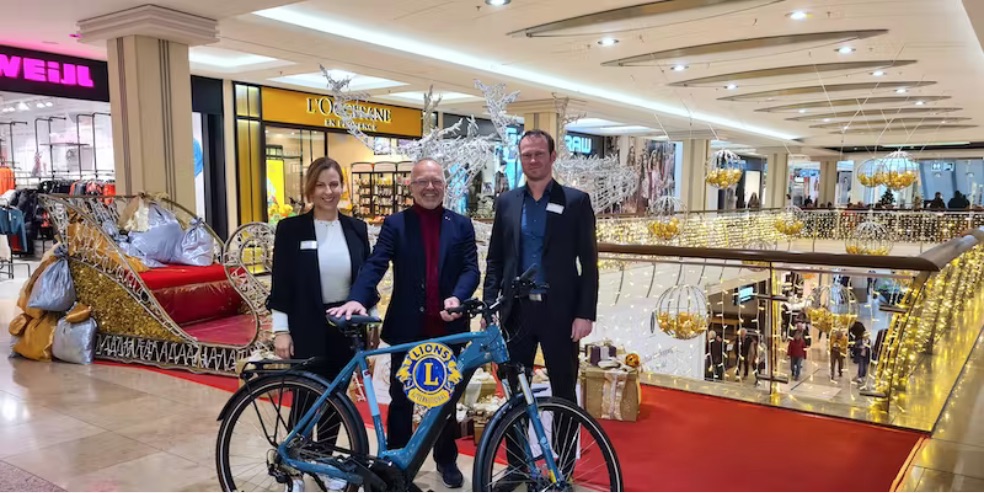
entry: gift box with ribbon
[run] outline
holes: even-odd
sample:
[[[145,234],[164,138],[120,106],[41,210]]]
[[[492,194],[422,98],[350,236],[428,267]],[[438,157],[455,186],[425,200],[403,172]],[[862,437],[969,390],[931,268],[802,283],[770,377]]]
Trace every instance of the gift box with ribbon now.
[[[641,395],[637,370],[623,367],[604,369],[592,366],[586,366],[581,369],[580,375],[583,391],[584,408],[591,416],[600,419],[635,422],[638,417]]]

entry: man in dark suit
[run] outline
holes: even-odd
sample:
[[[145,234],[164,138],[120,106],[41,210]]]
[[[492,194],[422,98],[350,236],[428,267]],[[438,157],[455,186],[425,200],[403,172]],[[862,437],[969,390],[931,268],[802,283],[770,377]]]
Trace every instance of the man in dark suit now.
[[[509,339],[508,348],[512,360],[532,369],[538,344],[542,351],[553,395],[577,403],[575,388],[578,371],[579,341],[591,333],[596,316],[599,280],[595,217],[589,196],[582,191],[560,185],[553,180],[552,173],[556,152],[553,137],[539,129],[525,132],[519,142],[520,158],[527,184],[501,195],[495,215],[488,254],[483,296],[486,302],[493,303],[501,293],[506,297],[499,315]],[[529,297],[513,300],[512,281],[532,266],[537,266],[536,282],[547,287],[535,290]]]
[[[443,168],[435,160],[425,159],[414,164],[410,178],[414,204],[412,208],[390,216],[385,219],[372,253],[359,273],[346,304],[328,311],[334,316],[364,315],[376,292],[376,288],[392,262],[393,268],[393,284],[391,300],[386,310],[381,339],[391,345],[407,343],[468,331],[468,319],[446,312],[472,296],[480,281],[474,228],[469,218],[443,208],[445,181]],[[412,419],[413,405],[403,391],[403,385],[395,376],[403,361],[405,353],[391,355],[390,402],[388,418],[388,449],[403,448],[412,436]],[[457,426],[453,413],[434,446],[434,458],[445,485],[456,489],[463,484],[463,476],[456,464],[457,452],[454,437]]]

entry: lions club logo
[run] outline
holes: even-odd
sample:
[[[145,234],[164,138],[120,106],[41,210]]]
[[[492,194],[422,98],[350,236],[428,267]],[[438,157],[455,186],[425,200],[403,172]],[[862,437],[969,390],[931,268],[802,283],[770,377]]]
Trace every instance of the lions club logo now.
[[[454,353],[448,346],[438,343],[424,343],[414,347],[408,352],[396,375],[403,384],[405,393],[411,401],[425,407],[437,407],[449,401],[455,385],[462,379]]]

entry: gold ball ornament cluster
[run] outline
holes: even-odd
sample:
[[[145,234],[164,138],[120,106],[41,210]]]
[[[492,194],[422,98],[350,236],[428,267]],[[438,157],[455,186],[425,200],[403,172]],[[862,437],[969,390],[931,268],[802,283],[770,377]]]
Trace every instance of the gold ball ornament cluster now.
[[[667,241],[677,238],[683,232],[683,226],[687,213],[687,209],[684,203],[679,199],[670,195],[664,195],[654,200],[649,207],[649,212],[653,219],[649,223],[647,227],[651,235],[658,240]]]
[[[791,205],[784,208],[782,212],[777,217],[774,224],[776,230],[780,233],[787,236],[794,236],[800,234],[805,227],[805,214],[800,208]]]
[[[651,330],[657,328],[671,337],[681,340],[688,340],[693,339],[705,333],[708,327],[708,305],[706,295],[701,289],[693,285],[685,284],[672,287],[663,293],[657,300],[657,305],[653,318]]]
[[[743,161],[740,157],[731,151],[727,150],[721,150],[714,153],[710,159],[707,166],[705,181],[707,184],[720,189],[728,189],[737,185],[740,181],[743,175],[742,165]]]
[[[849,237],[845,242],[845,249],[846,253],[854,255],[863,255],[884,256],[890,254],[892,247],[892,233],[889,228],[877,222],[868,220],[858,225],[851,233]]]
[[[821,286],[814,289],[807,301],[804,311],[813,326],[822,332],[827,333],[833,330],[847,329],[858,319],[859,309],[857,300],[850,287],[846,287],[839,284],[835,284],[831,286]]]

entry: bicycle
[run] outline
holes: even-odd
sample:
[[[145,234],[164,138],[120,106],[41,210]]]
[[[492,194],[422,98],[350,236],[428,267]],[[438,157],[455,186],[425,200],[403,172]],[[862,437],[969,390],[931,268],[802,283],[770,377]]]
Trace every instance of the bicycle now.
[[[352,316],[348,321],[329,317],[329,322],[350,338],[356,354],[332,382],[309,371],[316,361],[267,360],[253,363],[254,367],[241,372],[244,384],[228,401],[218,417],[222,421],[217,439],[216,462],[220,484],[225,492],[245,488],[260,490],[263,484],[290,492],[307,488],[303,479],[308,478],[322,490],[375,491],[417,490],[413,481],[477,368],[492,362],[498,365],[503,382],[515,382],[519,392],[508,392],[508,401],[490,419],[476,451],[472,480],[473,491],[511,491],[523,485],[531,491],[573,491],[575,485],[606,491],[623,490],[622,470],[609,438],[594,419],[574,403],[554,397],[535,397],[522,365],[510,363],[505,338],[493,318],[504,298],[490,305],[472,298],[451,311],[471,317],[483,316],[486,329],[374,350],[365,350],[364,329],[380,320],[369,316]],[[417,399],[441,404],[429,408],[405,448],[388,450],[379,406],[376,400],[367,358],[406,351],[405,363],[412,359],[409,389]],[[263,425],[264,441],[248,440],[249,449],[263,457],[258,467],[245,469],[241,457],[229,451],[238,423],[251,424],[252,413],[245,413],[252,406],[261,418],[260,404],[272,404],[276,415],[272,438]],[[379,454],[370,456],[368,434],[356,407],[344,389],[356,370],[361,371]],[[514,281],[516,297],[528,296],[535,286],[533,267]],[[449,346],[466,345],[458,357],[448,357]],[[232,476],[237,472],[259,471],[242,481]],[[597,453],[581,446],[588,441],[599,446]],[[584,463],[600,458],[604,463],[590,468]],[[277,434],[281,425],[286,436],[280,441]],[[313,401],[300,395],[311,392]],[[505,449],[505,466],[499,446]],[[287,370],[277,366],[292,365]]]

